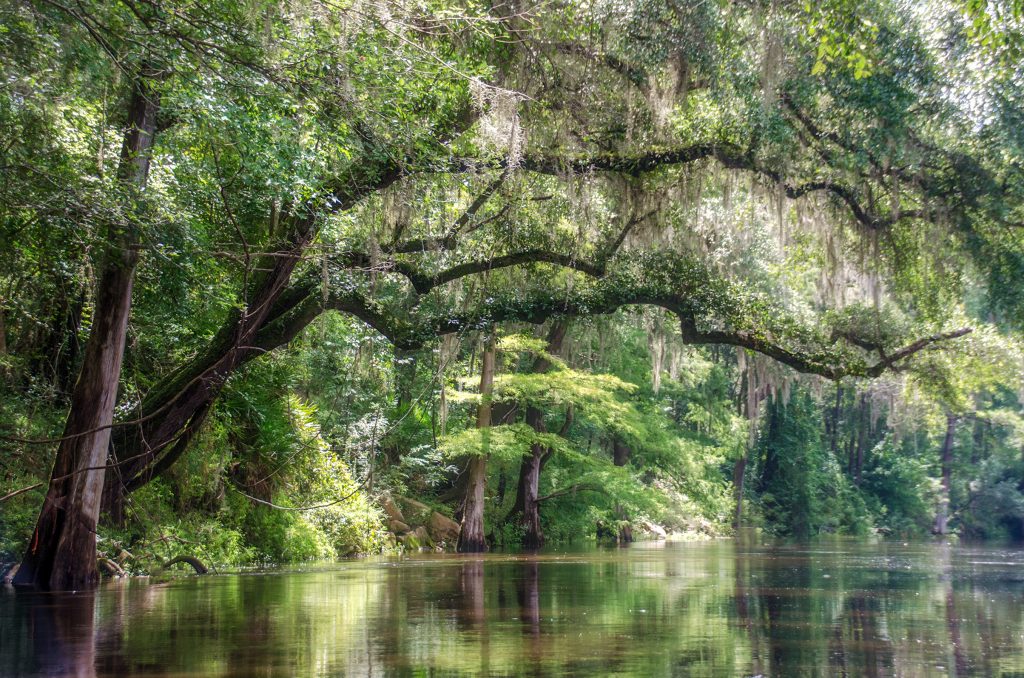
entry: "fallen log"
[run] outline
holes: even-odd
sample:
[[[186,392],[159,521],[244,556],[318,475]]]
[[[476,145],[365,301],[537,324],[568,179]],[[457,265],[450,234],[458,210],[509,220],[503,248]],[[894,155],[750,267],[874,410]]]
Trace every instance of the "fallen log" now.
[[[108,575],[118,577],[122,577],[126,576],[126,572],[124,570],[117,562],[105,557],[97,557],[97,566],[105,570]]]
[[[197,575],[202,575],[207,574],[209,570],[199,559],[192,556],[184,555],[180,555],[162,564],[161,569],[166,569],[173,565],[180,563],[185,563],[193,567]]]

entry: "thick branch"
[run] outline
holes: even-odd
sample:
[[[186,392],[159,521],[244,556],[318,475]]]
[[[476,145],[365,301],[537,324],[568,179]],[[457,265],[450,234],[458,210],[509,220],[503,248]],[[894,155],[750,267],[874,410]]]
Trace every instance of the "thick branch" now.
[[[887,228],[900,219],[921,217],[923,212],[912,210],[901,212],[898,217],[878,214],[863,205],[853,189],[843,184],[827,180],[816,180],[800,183],[791,183],[778,171],[761,165],[750,151],[732,145],[698,144],[692,146],[637,155],[605,154],[574,158],[563,158],[547,156],[527,156],[520,164],[525,170],[554,175],[594,172],[615,172],[637,177],[664,167],[691,163],[704,159],[713,158],[727,168],[748,171],[758,174],[780,185],[789,199],[796,199],[815,192],[827,192],[844,202],[856,220],[866,227],[877,230]],[[463,163],[463,168],[470,168],[471,164]]]
[[[567,255],[536,248],[460,264],[431,275],[417,274],[412,267],[404,267],[399,271],[411,281],[418,294],[425,294],[435,288],[450,282],[478,273],[521,265],[540,263],[548,263],[579,271],[594,277],[601,277],[604,273],[604,266],[592,264],[573,255]]]
[[[934,344],[964,336],[972,332],[973,328],[967,327],[948,332],[934,334],[920,339],[898,350],[887,356],[883,354],[880,362],[868,370],[868,376],[873,377],[879,376],[889,368],[895,368],[897,362],[901,361],[922,350]]]
[[[593,282],[577,284],[572,291],[553,292],[537,289],[503,297],[488,297],[472,310],[460,313],[426,311],[419,307],[392,309],[375,302],[357,288],[331,294],[326,306],[311,286],[309,298],[259,335],[258,346],[267,351],[290,340],[325,308],[356,315],[401,349],[418,349],[440,336],[468,330],[485,330],[500,322],[528,322],[538,324],[556,316],[591,316],[611,313],[627,305],[657,305],[678,315],[683,340],[692,344],[721,344],[746,348],[768,356],[799,371],[816,374],[835,380],[845,377],[875,377],[918,352],[934,344],[964,336],[971,328],[930,335],[889,353],[874,340],[843,337],[847,343],[841,344],[827,334],[798,325],[781,309],[764,300],[751,298],[692,259],[670,254],[637,256],[613,262],[607,273],[600,267],[544,250],[532,250],[455,267],[436,280],[449,281],[484,270],[505,266],[542,263],[567,266],[592,276]],[[851,346],[871,346],[881,359],[871,364]]]

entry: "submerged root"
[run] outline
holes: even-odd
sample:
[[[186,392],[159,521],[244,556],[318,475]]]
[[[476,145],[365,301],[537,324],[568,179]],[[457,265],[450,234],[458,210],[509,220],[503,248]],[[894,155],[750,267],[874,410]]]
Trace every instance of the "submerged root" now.
[[[165,570],[171,566],[180,563],[185,563],[193,567],[197,575],[203,575],[208,573],[208,568],[197,558],[185,555],[180,555],[164,563],[161,568]]]

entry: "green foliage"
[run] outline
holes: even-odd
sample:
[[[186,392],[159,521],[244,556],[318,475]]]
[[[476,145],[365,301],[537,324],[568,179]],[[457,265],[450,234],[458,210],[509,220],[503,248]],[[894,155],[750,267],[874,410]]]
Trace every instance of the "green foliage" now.
[[[314,408],[295,397],[278,392],[288,373],[280,364],[269,361],[235,381],[219,415],[205,429],[193,447],[166,477],[148,484],[132,496],[126,529],[104,528],[100,551],[136,572],[152,572],[164,562],[182,553],[196,556],[206,564],[221,567],[331,559],[389,549],[379,511],[372,506],[363,488],[352,478],[347,466],[323,439]],[[271,506],[252,498],[260,493]],[[120,554],[123,549],[131,555],[127,562]]]
[[[255,545],[257,563],[268,564],[298,562],[331,558],[335,556],[334,550],[324,535],[299,513],[260,507],[247,511],[241,527],[247,541]]]
[[[875,43],[879,33],[879,26],[870,16],[863,6],[857,6],[844,2],[826,2],[806,2],[803,7],[808,20],[807,35],[812,40],[816,40],[815,60],[811,71],[811,75],[823,75],[830,68],[848,69],[856,79],[868,78],[872,73],[875,58]]]
[[[1005,465],[993,460],[986,460],[976,472],[977,479],[972,480],[969,488],[970,496],[964,500],[960,531],[965,538],[1019,543],[1024,536],[1024,493],[1021,486],[1020,462],[1014,465]]]
[[[0,514],[0,562],[5,563],[16,562],[22,555],[30,540],[40,505],[45,493],[40,489],[28,492],[6,501]],[[23,472],[6,473],[0,492],[15,491],[36,484],[37,480],[34,476]]]
[[[265,453],[249,462],[251,469],[259,469],[262,475],[255,484],[249,483],[247,489],[271,488],[271,502],[281,510],[262,504],[254,504],[244,513],[243,530],[262,558],[274,562],[290,562],[338,557],[381,550],[384,546],[380,513],[370,506],[362,489],[351,476],[347,467],[322,437],[315,415],[315,408],[303,403],[294,396],[287,396],[283,405],[289,424],[278,430],[273,421],[263,417],[256,445],[283,441],[291,444],[273,455],[278,466],[266,472],[267,448],[259,448]],[[274,409],[268,408],[260,412],[265,415]]]
[[[1019,29],[1024,19],[1024,4],[1017,0],[1004,0],[996,2],[988,2],[984,0],[962,0],[956,4],[962,8],[968,23],[968,28],[973,39],[992,52],[1005,65],[1011,67],[1019,63],[1024,53],[1024,46]]]
[[[939,424],[947,414],[989,423],[958,434],[953,471],[953,525],[969,536],[1012,534],[1020,520],[1020,408],[1024,278],[1020,3],[958,0],[919,9],[891,1],[754,4],[636,0],[615,3],[530,5],[508,18],[488,4],[285,5],[226,2],[126,5],[84,0],[76,4],[0,2],[0,353],[1,494],[45,480],[54,446],[20,441],[58,436],[95,314],[95,276],[112,223],[137,232],[141,253],[116,417],[163,423],[169,399],[199,383],[210,392],[206,421],[178,462],[133,496],[128,526],[104,532],[106,554],[124,547],[143,571],[178,549],[203,547],[211,562],[297,561],[379,551],[388,543],[371,492],[391,488],[450,506],[462,459],[486,453],[493,461],[489,522],[498,530],[514,493],[497,491],[534,447],[552,455],[542,477],[543,521],[552,540],[591,534],[596,524],[648,518],[682,529],[719,533],[731,514],[731,464],[749,450],[749,431],[761,427],[747,491],[770,530],[800,538],[827,531],[922,534],[934,514]],[[129,196],[116,175],[130,88],[143,75],[160,99],[159,125],[146,190]],[[756,350],[794,368],[844,380],[835,404],[809,380],[784,404],[792,374],[780,371],[761,422],[741,417],[748,394],[734,363]],[[492,404],[518,404],[517,421],[481,431],[472,426],[479,396],[451,389],[478,380],[478,336],[499,327],[503,355]],[[24,549],[40,490],[8,499],[0,513],[0,555],[8,560]],[[909,378],[890,388],[887,420],[866,378],[917,339],[961,327],[974,328],[968,338],[927,342],[892,366]],[[574,329],[558,356],[523,327],[572,317]],[[526,407],[539,411],[547,433],[521,423]],[[625,467],[608,461],[613,444],[630,448]],[[179,435],[195,410],[168,427]]]
[[[931,476],[932,463],[913,452],[913,441],[905,440],[899,445],[890,439],[886,439],[871,451],[870,460],[864,472],[862,487],[864,497],[875,524],[884,533],[906,538],[923,537],[931,528],[931,519],[936,502],[937,484]]]
[[[844,526],[844,494],[848,494],[836,463],[823,448],[815,417],[817,413],[810,395],[798,390],[786,404],[777,399],[772,401],[765,416],[765,427],[758,445],[758,500],[766,522],[781,534],[805,540],[822,531],[833,531]]]
[[[647,515],[659,520],[664,512],[666,497],[662,492],[654,491],[630,468],[614,466],[609,459],[588,458],[582,463],[573,463],[574,459],[558,458],[546,468],[546,486],[551,488],[550,494],[565,492],[548,500],[541,513],[545,531],[553,541],[576,541],[586,538],[594,538],[597,524],[616,525],[628,519],[636,521]]]
[[[253,562],[255,551],[229,517],[230,509],[219,508],[215,512],[196,510],[191,507],[182,507],[176,499],[177,486],[160,479],[149,484],[134,494],[128,508],[128,521],[124,529],[101,524],[98,548],[99,554],[120,563],[125,570],[134,573],[153,573],[160,569],[163,563],[179,555],[188,555],[198,558],[209,567],[235,567]]]
[[[22,492],[0,503],[0,563],[16,563],[29,545],[38,511],[45,495],[45,483],[52,464],[51,447],[41,451],[38,447],[20,446],[6,442],[0,444],[0,453],[4,460],[0,467],[0,497],[37,485],[41,487]],[[9,435],[41,437],[55,434],[59,429],[61,413],[45,403],[52,403],[49,389],[31,386],[22,394],[0,391],[0,437]]]
[[[498,459],[514,459],[527,455],[534,444],[552,448],[564,453],[570,450],[563,438],[549,433],[538,433],[531,427],[524,424],[511,424],[496,427],[480,428],[470,428],[448,437],[442,442],[440,450],[451,460],[467,456],[488,456]]]

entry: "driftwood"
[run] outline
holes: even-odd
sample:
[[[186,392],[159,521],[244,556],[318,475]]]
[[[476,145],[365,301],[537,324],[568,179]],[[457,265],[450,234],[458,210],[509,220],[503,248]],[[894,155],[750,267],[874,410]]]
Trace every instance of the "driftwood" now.
[[[122,577],[127,576],[125,571],[117,562],[105,557],[97,557],[97,565],[104,570],[111,576]]]
[[[193,567],[197,575],[203,575],[208,573],[208,568],[197,558],[185,555],[180,555],[162,564],[162,569],[166,569],[175,564],[181,563],[185,563]]]
[[[20,563],[15,563],[14,565],[7,569],[0,580],[5,585],[11,585],[15,576],[20,568]]]

